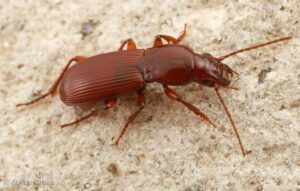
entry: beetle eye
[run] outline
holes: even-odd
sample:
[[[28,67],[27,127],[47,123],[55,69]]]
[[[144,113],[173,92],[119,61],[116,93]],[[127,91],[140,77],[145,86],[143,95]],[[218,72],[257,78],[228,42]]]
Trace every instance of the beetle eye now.
[[[211,87],[214,85],[214,81],[210,79],[203,79],[202,81],[202,85],[208,86]]]
[[[203,84],[209,84],[211,82],[209,80],[205,79],[201,82],[203,82]]]

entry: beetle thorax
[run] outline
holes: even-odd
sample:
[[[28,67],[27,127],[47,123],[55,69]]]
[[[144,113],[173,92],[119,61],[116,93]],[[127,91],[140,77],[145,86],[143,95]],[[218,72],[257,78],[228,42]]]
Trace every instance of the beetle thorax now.
[[[193,54],[192,50],[185,46],[179,45],[168,45],[163,47],[157,48],[146,49],[145,55],[142,62],[144,67],[141,67],[143,72],[144,78],[146,82],[157,82],[166,85],[182,85],[191,82],[194,65],[193,63],[194,59],[193,58]]]

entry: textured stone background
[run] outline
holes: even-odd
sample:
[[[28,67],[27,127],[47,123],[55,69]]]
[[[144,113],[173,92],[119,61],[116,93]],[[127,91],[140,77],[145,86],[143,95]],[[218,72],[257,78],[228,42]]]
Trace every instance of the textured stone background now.
[[[188,191],[205,190],[300,190],[300,118],[300,1],[261,0],[251,2],[247,0],[231,1],[212,0],[194,1],[140,1],[52,0],[35,1],[31,0],[1,0],[0,5],[0,163],[0,190],[184,190]],[[127,117],[136,108],[134,95],[122,96],[117,107],[77,126],[60,131],[59,124],[69,122],[83,115],[87,110],[65,106],[56,95],[53,99],[48,98],[30,107],[16,109],[15,104],[21,102],[28,101],[46,91],[68,60],[78,54],[87,56],[115,50],[119,47],[121,41],[131,36],[141,48],[151,46],[154,36],[160,33],[177,36],[182,30],[185,22],[189,23],[188,34],[183,43],[190,46],[197,52],[209,52],[216,56],[223,55],[233,50],[286,35],[294,36],[293,40],[238,55],[224,62],[242,74],[231,83],[241,91],[221,90],[236,123],[248,154],[246,158],[242,158],[236,139],[231,130],[229,122],[213,90],[193,84],[183,87],[176,87],[176,90],[223,127],[219,130],[214,130],[181,105],[169,100],[162,92],[162,88],[157,84],[152,84],[146,89],[147,101],[146,109],[130,127],[118,148],[111,147],[112,140],[124,124]],[[258,77],[261,71],[269,71],[260,84]],[[35,181],[51,181],[52,185],[31,183]],[[27,181],[28,185],[14,185],[18,181]]]

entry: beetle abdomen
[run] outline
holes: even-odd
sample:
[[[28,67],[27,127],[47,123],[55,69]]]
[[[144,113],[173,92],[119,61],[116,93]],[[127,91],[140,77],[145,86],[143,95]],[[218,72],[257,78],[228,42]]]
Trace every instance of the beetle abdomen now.
[[[61,84],[60,93],[62,101],[68,105],[79,105],[85,103],[114,98],[131,91],[137,90],[144,87],[145,83],[139,67],[139,60],[145,50],[129,50],[127,51],[120,51],[103,54],[92,57],[74,65],[67,71]]]

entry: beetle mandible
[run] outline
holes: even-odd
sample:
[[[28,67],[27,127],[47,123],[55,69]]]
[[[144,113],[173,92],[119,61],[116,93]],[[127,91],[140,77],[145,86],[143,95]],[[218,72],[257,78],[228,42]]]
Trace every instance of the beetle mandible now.
[[[17,104],[17,106],[28,106],[50,95],[54,95],[60,84],[60,98],[66,105],[75,106],[100,101],[104,101],[106,109],[114,107],[119,96],[130,92],[136,92],[138,95],[137,103],[139,107],[135,112],[130,115],[120,133],[113,143],[117,145],[124,134],[128,126],[138,115],[144,109],[146,102],[144,90],[148,83],[155,82],[162,84],[165,94],[170,98],[184,105],[203,120],[216,128],[218,127],[209,117],[194,106],[186,101],[172,89],[168,86],[175,86],[184,85],[193,82],[206,86],[214,88],[231,124],[233,130],[237,138],[243,156],[245,156],[245,151],[235,124],[227,107],[219,92],[220,87],[236,89],[230,86],[232,74],[240,75],[221,61],[236,54],[258,48],[281,41],[288,40],[292,38],[291,36],[281,38],[238,50],[220,57],[215,57],[207,53],[197,54],[188,46],[179,44],[186,35],[187,24],[185,24],[183,32],[177,38],[167,35],[157,35],[154,40],[153,47],[145,49],[137,49],[135,42],[130,38],[123,42],[118,51],[96,55],[91,57],[80,56],[76,56],[69,60],[67,64],[48,92],[29,102]],[[96,115],[100,109],[98,108],[81,118],[70,123],[61,125],[62,128],[76,124],[86,119]],[[168,44],[162,43],[164,39]],[[122,49],[127,45],[127,50]],[[76,63],[71,66],[74,61]]]

